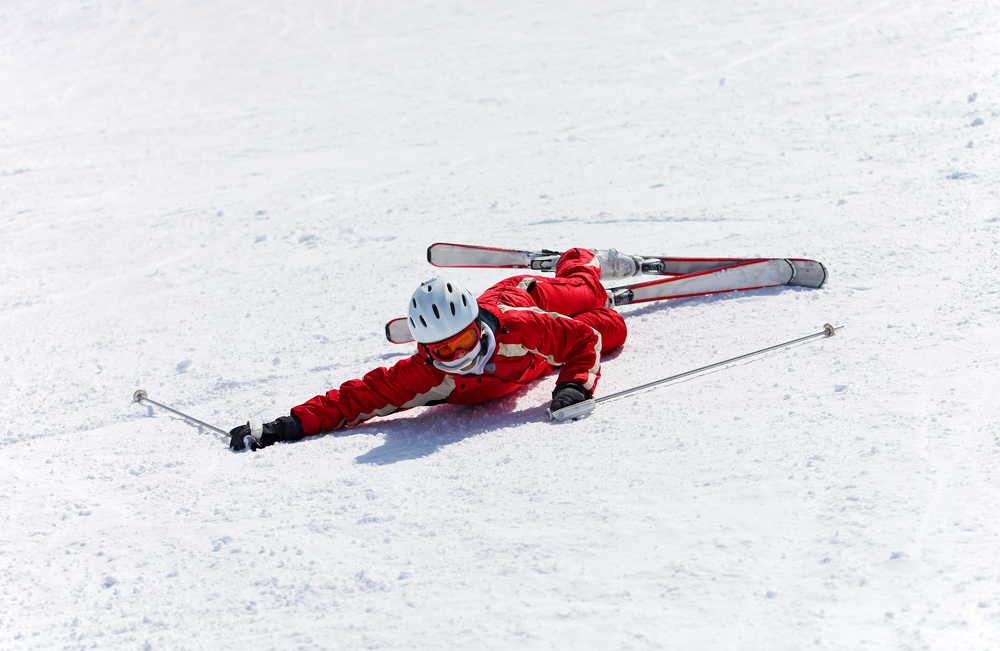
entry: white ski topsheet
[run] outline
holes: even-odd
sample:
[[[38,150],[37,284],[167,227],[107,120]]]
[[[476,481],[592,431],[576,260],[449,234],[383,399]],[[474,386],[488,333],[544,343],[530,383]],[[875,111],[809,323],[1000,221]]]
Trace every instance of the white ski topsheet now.
[[[443,267],[530,268],[532,259],[539,256],[548,257],[553,252],[528,251],[473,245],[446,243],[435,243],[428,247],[427,254],[428,261],[434,266]],[[680,275],[715,269],[750,260],[735,258],[701,258],[667,257],[659,255],[643,255],[644,258],[658,260],[664,265],[664,273],[670,275]]]
[[[442,267],[490,267],[513,268],[525,268],[530,266],[528,252],[506,249],[444,243],[435,243],[428,248],[428,260],[432,265]]]
[[[735,291],[788,284],[794,275],[793,267],[786,259],[766,259],[755,262],[749,262],[718,270],[655,281],[630,287],[634,294],[633,303],[731,291]]]

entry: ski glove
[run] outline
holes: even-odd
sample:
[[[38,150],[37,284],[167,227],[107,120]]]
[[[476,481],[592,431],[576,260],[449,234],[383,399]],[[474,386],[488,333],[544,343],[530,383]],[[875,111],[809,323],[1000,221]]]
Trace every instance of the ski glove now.
[[[578,384],[571,382],[559,384],[555,387],[550,408],[553,412],[584,401],[590,399],[591,395],[588,391]]]
[[[293,416],[286,416],[269,423],[263,423],[256,419],[251,419],[247,424],[238,426],[230,431],[231,438],[230,447],[234,450],[242,450],[248,446],[253,451],[280,441],[291,441],[301,439],[304,434],[299,420]]]

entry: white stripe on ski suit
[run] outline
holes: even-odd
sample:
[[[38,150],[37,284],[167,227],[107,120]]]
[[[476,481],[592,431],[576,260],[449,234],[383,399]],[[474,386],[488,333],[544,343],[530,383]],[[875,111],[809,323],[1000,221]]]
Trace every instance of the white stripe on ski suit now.
[[[529,349],[522,344],[508,344],[500,343],[498,347],[498,354],[508,357],[521,357],[530,353],[538,355],[544,358],[550,366],[556,367],[564,364],[565,360],[556,360],[552,355],[546,355],[537,350]],[[597,337],[597,342],[595,346],[595,357],[594,364],[587,370],[588,378],[583,387],[588,391],[592,391],[597,379],[597,373],[600,368],[600,361],[602,346],[602,337],[600,332],[595,329],[591,328]],[[515,311],[531,311],[554,318],[573,319],[569,316],[543,310],[537,306],[527,307],[514,307],[503,305],[498,305],[502,312]]]
[[[417,395],[405,404],[397,406],[389,404],[370,413],[361,414],[354,420],[345,424],[352,426],[376,416],[384,417],[400,410],[424,405],[431,401],[446,400],[456,387],[456,375],[448,371],[442,382],[425,393]],[[497,342],[497,354],[512,358],[525,356],[530,353],[543,357],[551,367],[563,366],[565,360],[556,360],[553,356],[544,354],[537,350],[530,349],[520,344],[505,344]],[[597,337],[595,348],[595,360],[593,366],[587,370],[588,378],[583,386],[588,392],[593,389],[600,366],[600,359],[602,347],[602,336],[598,330],[591,328]],[[554,318],[572,319],[570,317],[557,313],[545,311],[535,306],[522,308],[503,305],[497,305],[503,311],[531,311]],[[337,429],[344,426],[343,422],[333,429]]]
[[[451,374],[447,374],[441,383],[425,393],[417,395],[412,399],[404,404],[399,406],[389,404],[384,407],[367,414],[362,414],[356,419],[346,424],[352,426],[376,416],[386,416],[402,409],[407,409],[424,405],[431,401],[440,400],[446,400],[456,386],[455,376]],[[339,429],[342,425],[333,429]]]

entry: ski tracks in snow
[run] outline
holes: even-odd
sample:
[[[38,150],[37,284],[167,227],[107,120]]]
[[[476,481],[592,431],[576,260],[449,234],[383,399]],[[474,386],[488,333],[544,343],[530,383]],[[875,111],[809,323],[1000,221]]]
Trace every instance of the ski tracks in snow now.
[[[732,34],[738,44],[751,47],[752,51],[725,61],[716,61],[718,53],[710,53],[705,59],[689,56],[675,56],[667,46],[665,40],[652,33],[645,23],[654,15],[654,7],[659,8],[658,3],[647,2],[644,8],[636,14],[631,28],[646,40],[649,46],[673,67],[682,73],[681,81],[689,83],[709,78],[721,78],[721,83],[725,82],[725,74],[755,60],[763,58],[799,43],[810,43],[810,47],[815,46],[814,39],[846,28],[877,14],[882,14],[882,18],[888,20],[918,9],[910,3],[903,4],[893,0],[886,0],[875,4],[859,3],[858,11],[845,18],[840,18],[831,23],[828,15],[812,16],[806,15],[788,23],[765,22],[759,25],[760,32],[742,32]],[[773,32],[792,32],[787,36],[780,37],[764,47],[756,47],[755,41],[772,39]],[[679,7],[676,12],[681,26],[686,23],[684,7]],[[903,8],[889,14],[884,10],[898,6]],[[703,69],[708,66],[712,66],[712,72]],[[750,16],[751,20],[746,22],[754,22],[755,17]],[[718,22],[726,23],[725,17]]]
[[[527,648],[994,648],[1000,640],[997,501],[997,243],[996,8],[985,2],[770,3],[430,2],[87,3],[63,0],[3,11],[5,103],[0,119],[3,313],[0,449],[0,646],[7,648]],[[623,389],[807,333],[830,321],[849,326],[835,338],[605,404],[584,421],[554,426],[541,416],[555,378],[487,406],[416,409],[343,432],[238,455],[220,437],[130,401],[134,389],[226,429],[257,415],[268,419],[406,352],[385,343],[382,328],[432,270],[423,253],[434,240],[525,247],[613,246],[628,253],[815,258],[828,264],[832,277],[824,290],[767,290],[625,310],[630,342],[603,366],[600,391]],[[463,269],[462,279],[482,291],[505,273]]]

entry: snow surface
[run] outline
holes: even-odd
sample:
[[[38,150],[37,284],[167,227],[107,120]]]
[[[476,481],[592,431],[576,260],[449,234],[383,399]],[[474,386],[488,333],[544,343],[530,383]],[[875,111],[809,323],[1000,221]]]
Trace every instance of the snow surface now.
[[[0,501],[0,647],[7,649],[507,649],[984,649],[1000,647],[998,240],[1000,236],[1000,8],[984,0],[772,0],[765,2],[319,0],[9,1],[0,5]],[[825,289],[783,288],[627,308],[630,341],[604,365],[604,394],[819,331],[825,321],[846,326],[842,333],[611,403],[581,422],[553,425],[543,418],[553,378],[489,405],[419,409],[336,434],[237,455],[217,435],[130,399],[134,390],[228,430],[254,415],[268,418],[410,351],[384,342],[384,322],[400,315],[413,286],[432,275],[424,249],[435,240],[524,248],[606,247],[647,255],[804,257],[824,260],[832,276]],[[457,270],[454,275],[479,292],[505,275],[500,270]]]

